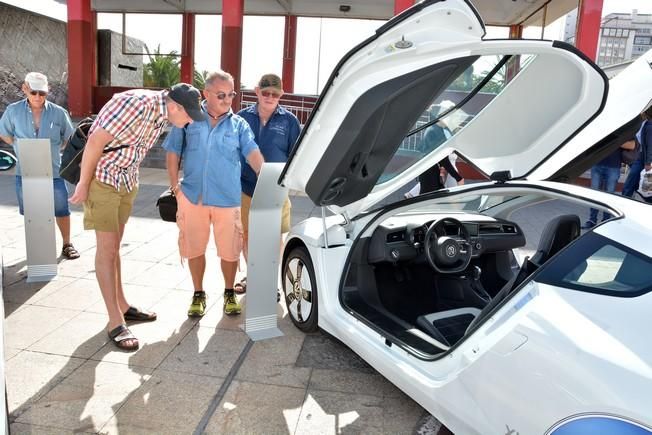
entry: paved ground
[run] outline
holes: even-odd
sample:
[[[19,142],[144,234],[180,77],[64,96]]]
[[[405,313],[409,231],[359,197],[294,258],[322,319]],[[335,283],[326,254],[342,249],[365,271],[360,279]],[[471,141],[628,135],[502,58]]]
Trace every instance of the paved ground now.
[[[293,327],[282,304],[278,305],[279,322],[283,337],[253,343],[241,329],[242,317],[231,318],[222,316],[221,279],[213,248],[208,256],[206,284],[210,306],[206,316],[199,321],[188,319],[185,313],[192,289],[188,271],[181,265],[176,246],[177,226],[159,221],[154,204],[166,181],[162,170],[144,170],[141,179],[141,189],[121,247],[123,274],[126,291],[131,302],[159,313],[159,321],[132,327],[142,346],[136,353],[121,353],[107,340],[106,327],[107,317],[94,274],[94,233],[83,231],[80,209],[75,209],[72,216],[73,241],[83,256],[77,261],[59,261],[59,278],[48,283],[26,284],[24,222],[17,212],[12,175],[0,175],[0,218],[3,223],[0,235],[4,258],[5,343],[6,374],[12,433],[280,433],[284,434],[387,433],[439,433],[439,423],[345,347],[323,334],[305,335]],[[548,204],[518,220],[532,239],[527,248],[534,249],[539,231],[550,216],[564,210],[563,206]],[[319,212],[306,197],[293,197],[293,222]],[[582,217],[587,212],[575,210]]]
[[[209,254],[206,283],[210,308],[202,320],[189,320],[185,313],[192,289],[188,271],[180,263],[176,247],[177,227],[158,220],[154,203],[165,181],[160,171],[144,171],[140,192],[121,247],[123,271],[126,292],[132,303],[157,311],[159,321],[132,326],[142,345],[136,353],[122,353],[109,342],[105,331],[107,316],[94,275],[94,235],[83,231],[79,208],[72,215],[73,241],[83,256],[77,261],[60,260],[58,278],[48,283],[26,284],[24,222],[17,212],[12,176],[0,174],[0,213],[4,262],[6,376],[12,433],[57,433],[68,432],[98,433],[333,433],[437,433],[438,426],[425,411],[339,343],[322,334],[305,335],[293,327],[282,305],[278,305],[279,323],[284,337],[252,343],[240,327],[243,317],[222,317],[222,285],[215,256]],[[293,198],[293,220],[299,221],[316,211],[307,198]]]

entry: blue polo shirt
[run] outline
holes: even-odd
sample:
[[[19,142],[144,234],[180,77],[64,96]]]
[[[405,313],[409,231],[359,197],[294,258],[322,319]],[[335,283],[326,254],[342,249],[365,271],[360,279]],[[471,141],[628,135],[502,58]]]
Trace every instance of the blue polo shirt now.
[[[254,133],[256,142],[259,146],[265,160],[265,162],[286,162],[293,147],[300,133],[300,124],[295,115],[279,105],[268,121],[266,125],[262,126],[256,104],[240,111],[238,115],[245,119]],[[257,181],[257,177],[254,171],[247,163],[243,161],[241,178],[242,186],[242,192],[252,197]]]
[[[26,98],[8,105],[0,121],[0,135],[12,137],[14,140],[12,145],[16,156],[18,156],[18,148],[17,139],[24,138],[50,138],[53,178],[59,178],[59,171],[61,158],[60,151],[62,144],[66,142],[72,134],[74,129],[67,111],[62,107],[46,100],[41,116],[39,132],[36,132],[31,109]],[[21,175],[20,162],[16,166],[16,175]]]
[[[240,183],[241,161],[258,147],[254,139],[254,135],[249,126],[242,118],[228,111],[212,129],[209,119],[199,122],[195,121],[184,128],[173,127],[162,145],[167,151],[180,155],[182,146],[182,133],[186,133],[186,145],[182,157],[183,179],[181,183],[182,193],[194,204],[198,204],[201,199],[203,205],[222,207],[239,207],[241,202],[241,187]]]

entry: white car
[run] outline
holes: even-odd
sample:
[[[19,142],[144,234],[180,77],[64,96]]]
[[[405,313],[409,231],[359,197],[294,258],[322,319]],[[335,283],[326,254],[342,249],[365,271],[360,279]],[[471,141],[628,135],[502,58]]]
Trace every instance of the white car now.
[[[457,434],[652,434],[652,345],[648,336],[652,326],[652,206],[613,194],[562,183],[588,169],[633,135],[641,121],[638,115],[652,101],[652,53],[647,54],[610,83],[600,69],[573,47],[557,41],[483,40],[484,28],[480,17],[468,0],[424,1],[393,19],[344,57],[332,74],[280,178],[281,185],[304,192],[316,205],[329,207],[336,215],[308,219],[291,228],[282,259],[283,289],[292,322],[304,332],[320,328],[340,340]],[[401,193],[419,174],[454,152],[492,181],[464,185],[404,200]],[[425,130],[437,121],[447,124],[454,134],[440,144],[424,144]],[[588,232],[579,228],[590,208],[596,208],[607,219]],[[447,100],[455,103],[444,117],[429,119],[430,108]]]

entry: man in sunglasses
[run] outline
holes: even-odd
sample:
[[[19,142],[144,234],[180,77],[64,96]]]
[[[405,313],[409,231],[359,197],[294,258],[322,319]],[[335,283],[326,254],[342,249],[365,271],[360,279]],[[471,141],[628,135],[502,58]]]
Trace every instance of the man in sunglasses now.
[[[246,122],[232,112],[231,105],[236,94],[232,75],[223,71],[216,71],[207,76],[203,93],[205,100],[202,104],[202,110],[209,118],[205,121],[195,123],[185,128],[173,128],[162,145],[167,151],[166,163],[170,182],[178,202],[177,223],[179,230],[179,246],[181,257],[187,259],[194,288],[194,294],[187,314],[191,317],[202,317],[205,313],[207,296],[203,286],[203,278],[206,266],[205,253],[212,227],[224,282],[223,310],[226,315],[240,314],[241,309],[234,292],[234,283],[242,247],[242,229],[240,209],[240,191],[241,159],[245,160],[258,174],[263,162],[263,157],[254,139],[254,135]],[[179,176],[179,159],[183,160],[183,180]]]
[[[26,75],[22,88],[26,98],[8,106],[0,121],[0,138],[13,146],[16,156],[18,156],[17,139],[30,138],[45,138],[50,139],[54,195],[54,209],[55,219],[63,240],[62,257],[69,259],[76,259],[80,256],[70,240],[70,212],[68,204],[68,193],[64,180],[58,176],[61,159],[60,150],[73,133],[74,129],[67,111],[63,108],[47,100],[49,89],[47,77],[43,74],[36,72],[31,72]],[[16,181],[15,186],[20,215],[24,214],[21,170],[19,161],[16,167]]]
[[[279,105],[279,101],[283,94],[283,90],[281,78],[274,74],[264,74],[255,88],[257,103],[237,113],[244,118],[250,126],[254,133],[256,142],[259,146],[266,162],[286,162],[300,132],[300,123],[295,115]],[[257,180],[257,175],[248,164],[243,164],[241,177],[242,187],[242,213],[244,254],[247,258],[249,215],[251,203]],[[281,233],[287,233],[290,228],[290,221],[291,204],[288,197],[284,204],[282,212]],[[235,287],[236,292],[242,293],[246,292],[246,278],[243,278]],[[276,299],[280,299],[279,293]]]
[[[82,158],[80,180],[69,202],[84,204],[84,229],[95,231],[96,241],[95,274],[108,312],[108,334],[112,342],[120,349],[129,351],[138,350],[139,342],[126,325],[126,321],[154,321],[157,317],[155,313],[145,311],[130,305],[126,300],[121,279],[121,264],[119,251],[123,234],[138,190],[139,178],[139,167],[147,152],[156,142],[168,123],[178,127],[206,119],[200,108],[201,93],[195,88],[185,83],[179,83],[166,90],[150,90],[136,89],[116,94],[102,108],[92,126]]]

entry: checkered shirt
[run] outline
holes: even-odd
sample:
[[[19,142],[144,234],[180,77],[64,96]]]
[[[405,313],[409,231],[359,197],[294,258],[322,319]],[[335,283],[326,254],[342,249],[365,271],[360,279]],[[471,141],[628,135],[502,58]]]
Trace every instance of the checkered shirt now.
[[[106,152],[101,156],[96,167],[95,176],[100,182],[108,184],[119,190],[121,182],[129,192],[138,185],[138,172],[140,164],[150,148],[154,145],[167,124],[167,109],[165,101],[167,91],[133,90],[115,94],[111,100],[102,108],[91,128],[91,133],[98,127],[102,128],[115,138],[105,146],[105,150],[125,145],[129,146],[118,150]]]

